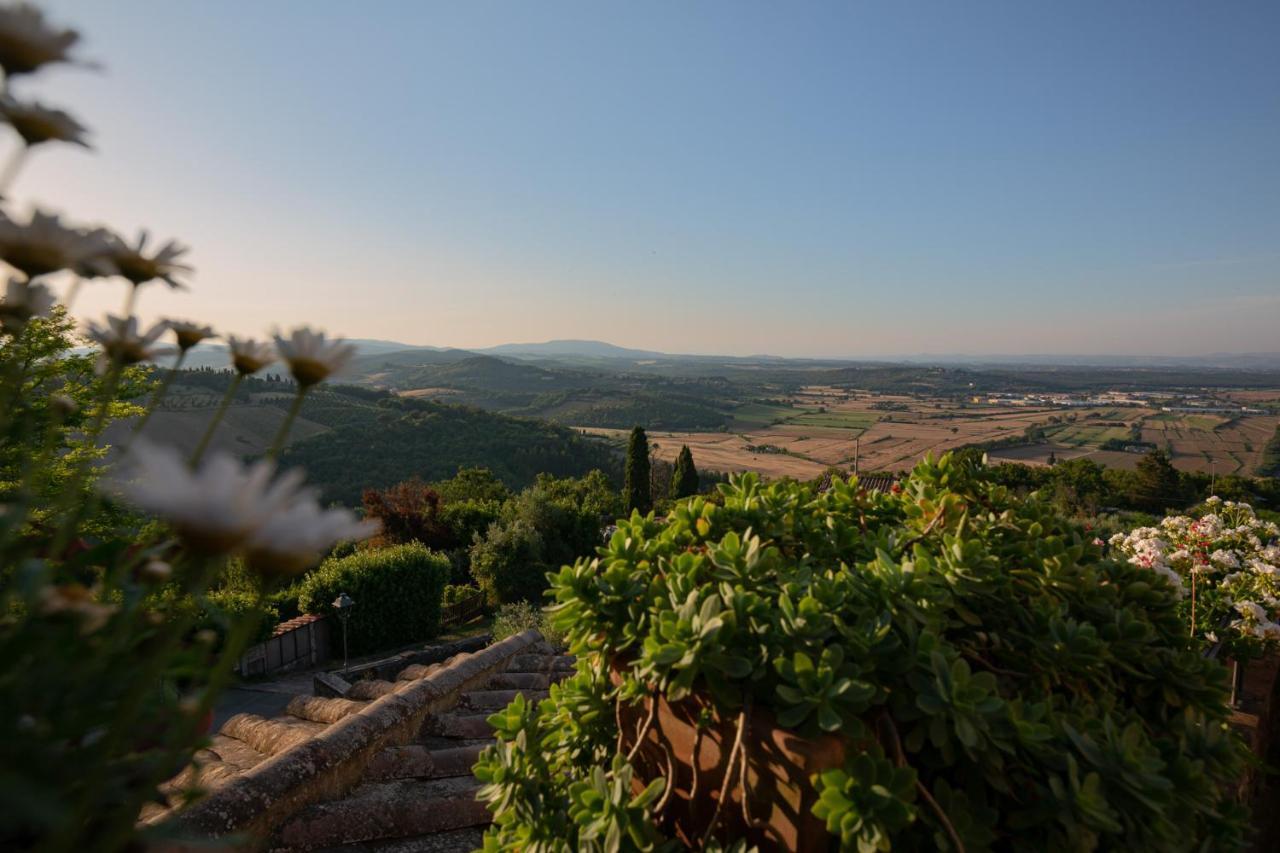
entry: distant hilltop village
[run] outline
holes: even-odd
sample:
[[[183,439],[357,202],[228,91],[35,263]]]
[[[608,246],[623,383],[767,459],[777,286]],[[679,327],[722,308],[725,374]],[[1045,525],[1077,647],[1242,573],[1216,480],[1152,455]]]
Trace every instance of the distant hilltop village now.
[[[1211,396],[1196,394],[1172,394],[1168,392],[1120,392],[1113,391],[1090,395],[1062,393],[1031,394],[1021,393],[995,393],[971,396],[970,403],[1011,406],[1086,408],[1100,406],[1119,406],[1153,408],[1168,412],[1216,414],[1264,414],[1265,410]]]

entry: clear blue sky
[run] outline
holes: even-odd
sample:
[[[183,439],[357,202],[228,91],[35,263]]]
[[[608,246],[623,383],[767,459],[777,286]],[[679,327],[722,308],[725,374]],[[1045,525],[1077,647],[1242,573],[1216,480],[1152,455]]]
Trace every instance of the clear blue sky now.
[[[14,195],[129,231],[141,226],[191,243],[198,271],[191,294],[148,294],[144,310],[205,319],[233,332],[260,332],[275,323],[309,322],[346,335],[461,347],[575,336],[668,351],[850,356],[913,353],[1191,353],[1280,349],[1280,2],[603,3],[599,2],[211,2],[66,0],[46,4],[55,18],[80,27],[104,74],[61,69],[21,83],[20,91],[69,108],[95,130],[96,152],[43,151],[17,182]],[[124,290],[104,284],[79,305],[87,312],[118,306]]]

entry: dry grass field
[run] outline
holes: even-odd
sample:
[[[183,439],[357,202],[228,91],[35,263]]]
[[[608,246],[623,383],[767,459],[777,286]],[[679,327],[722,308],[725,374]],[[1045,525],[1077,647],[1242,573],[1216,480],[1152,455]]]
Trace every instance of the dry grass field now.
[[[926,399],[812,387],[784,399],[744,404],[736,412],[729,432],[649,432],[657,457],[673,461],[682,444],[689,446],[699,467],[724,472],[752,470],[770,477],[814,478],[829,466],[852,468],[856,457],[861,471],[896,471],[910,468],[927,453],[938,454],[970,444],[1019,439],[1033,426],[1043,430],[1043,440],[991,450],[992,459],[1046,465],[1051,456],[1060,460],[1088,457],[1113,467],[1132,467],[1142,454],[1099,449],[1105,441],[1128,439],[1136,428],[1144,440],[1168,451],[1180,469],[1220,473],[1252,473],[1262,461],[1264,448],[1274,434],[1280,418],[1274,415],[1223,416],[1205,413],[1170,413],[1140,407],[1044,408]],[[625,430],[594,429],[589,431],[625,439]]]

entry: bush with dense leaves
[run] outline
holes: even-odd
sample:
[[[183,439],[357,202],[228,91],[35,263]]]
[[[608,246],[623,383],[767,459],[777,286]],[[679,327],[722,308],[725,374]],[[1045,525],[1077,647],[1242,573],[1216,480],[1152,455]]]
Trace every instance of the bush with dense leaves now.
[[[537,629],[547,642],[554,646],[560,645],[564,636],[553,626],[543,610],[528,602],[522,601],[503,605],[495,614],[491,634],[495,642],[531,629]]]
[[[301,608],[308,613],[334,613],[332,602],[344,591],[356,602],[349,615],[348,634],[351,654],[360,654],[383,650],[436,636],[439,632],[442,596],[450,574],[450,565],[447,557],[431,551],[421,544],[412,543],[380,549],[363,550],[342,558],[328,560],[304,579],[298,598]]]
[[[581,478],[557,478],[541,474],[534,485],[505,503],[498,518],[470,549],[470,571],[491,604],[541,600],[547,585],[547,573],[592,552],[600,544],[603,525],[616,516],[621,507],[618,495],[603,472],[594,471]]]
[[[666,841],[661,814],[652,814],[653,796],[636,796],[627,779],[632,768],[617,751],[616,703],[635,703],[657,690],[674,702],[695,692],[712,699],[721,717],[736,720],[748,703],[769,708],[781,724],[802,736],[831,732],[853,744],[845,766],[814,777],[818,815],[846,849],[877,850],[1231,850],[1243,847],[1244,813],[1235,798],[1245,747],[1227,726],[1227,671],[1192,645],[1170,583],[1143,568],[1107,558],[1088,532],[1057,514],[1043,495],[1020,499],[968,461],[945,457],[919,464],[898,494],[875,494],[838,480],[825,493],[792,481],[765,485],[749,474],[722,487],[723,506],[699,497],[678,505],[667,520],[632,515],[595,559],[582,559],[553,576],[554,618],[577,658],[577,672],[538,706],[518,701],[492,718],[499,740],[476,765],[494,816],[485,849],[602,850],[621,836],[648,850]],[[622,664],[619,688],[607,676],[610,661]]]

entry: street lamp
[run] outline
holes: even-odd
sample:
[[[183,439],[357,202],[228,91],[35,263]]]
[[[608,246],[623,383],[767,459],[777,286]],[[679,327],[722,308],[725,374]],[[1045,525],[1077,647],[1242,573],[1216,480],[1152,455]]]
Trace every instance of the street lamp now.
[[[343,672],[346,673],[348,662],[347,623],[349,618],[351,609],[356,602],[346,593],[342,591],[332,604],[336,611],[342,625],[344,660]]]

